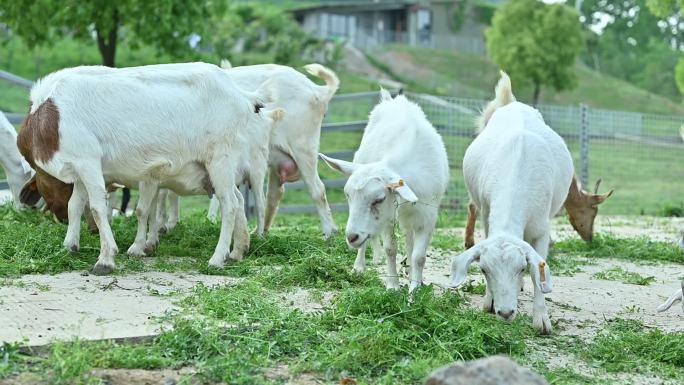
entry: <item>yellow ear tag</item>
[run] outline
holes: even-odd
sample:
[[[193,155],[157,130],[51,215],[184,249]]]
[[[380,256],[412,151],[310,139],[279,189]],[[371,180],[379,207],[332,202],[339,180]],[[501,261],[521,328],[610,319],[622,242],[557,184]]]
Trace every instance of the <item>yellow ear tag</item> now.
[[[393,189],[400,188],[398,187],[403,187],[405,184],[403,179],[399,179],[398,182],[395,182],[387,184],[387,187]]]
[[[545,282],[546,280],[545,274],[545,270],[546,263],[545,261],[541,261],[538,266],[541,282]]]

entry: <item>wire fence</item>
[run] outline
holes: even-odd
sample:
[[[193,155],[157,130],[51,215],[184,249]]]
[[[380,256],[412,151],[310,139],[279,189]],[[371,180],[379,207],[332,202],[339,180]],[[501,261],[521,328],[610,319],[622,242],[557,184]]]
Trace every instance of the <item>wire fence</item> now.
[[[595,109],[580,105],[574,106],[538,105],[538,109],[542,114],[547,124],[564,138],[573,156],[576,172],[585,186],[592,188],[598,179],[602,180],[602,190],[615,189],[615,193],[602,207],[602,212],[613,214],[646,214],[659,215],[670,210],[684,211],[684,144],[679,135],[684,117]],[[465,150],[475,136],[475,120],[486,103],[484,100],[416,94],[408,94],[409,98],[421,106],[430,121],[442,135],[448,153],[451,172],[450,182],[443,204],[445,208],[460,212],[467,206],[468,198],[462,175],[462,161]],[[329,109],[327,122],[358,121],[366,118],[378,98],[376,93],[364,93],[353,97],[349,95],[344,99],[334,99]],[[346,141],[339,137],[329,138],[337,142],[354,143],[360,139],[360,135]],[[323,127],[322,144],[332,134]]]
[[[684,145],[679,133],[684,121],[684,117],[598,109],[581,106],[541,105],[537,107],[544,117],[547,124],[564,138],[573,156],[576,172],[585,185],[593,185],[594,181],[602,178],[604,189],[615,188],[615,193],[602,207],[602,212],[609,214],[645,214],[658,215],[675,211],[684,215]],[[409,98],[421,106],[429,119],[443,137],[448,153],[451,172],[450,182],[443,204],[444,208],[456,212],[463,212],[469,201],[462,177],[462,159],[466,148],[475,136],[475,120],[485,104],[485,100],[415,94],[408,94]],[[332,156],[350,160],[359,143],[369,113],[379,99],[376,92],[337,95],[331,103],[323,125],[321,143],[323,151]],[[321,165],[320,170],[328,190],[329,200],[335,210],[346,210],[341,189],[345,181]],[[300,199],[285,200],[281,206],[282,212],[315,212],[314,207],[304,192],[300,191]],[[28,87],[31,82],[0,70],[0,78]],[[304,183],[298,182],[285,185],[287,190],[305,190]],[[20,113],[6,113],[13,123],[18,123],[24,116]]]

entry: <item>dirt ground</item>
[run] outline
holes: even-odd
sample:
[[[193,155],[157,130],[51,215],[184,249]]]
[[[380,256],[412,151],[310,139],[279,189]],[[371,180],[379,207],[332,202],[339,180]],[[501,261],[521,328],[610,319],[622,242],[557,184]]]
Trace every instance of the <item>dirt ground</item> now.
[[[175,308],[174,303],[200,282],[209,285],[237,283],[234,278],[193,274],[151,272],[112,277],[101,277],[72,272],[54,275],[30,275],[2,282],[0,291],[0,341],[17,342],[30,346],[40,346],[55,340],[68,340],[76,337],[88,340],[119,338],[142,338],[156,334],[163,325],[159,319]],[[684,331],[684,316],[679,305],[664,313],[657,313],[655,309],[679,286],[684,272],[681,265],[667,264],[644,264],[603,258],[595,260],[585,259],[580,271],[571,276],[553,276],[554,291],[547,296],[549,313],[556,326],[554,333],[591,339],[601,325],[612,318],[639,319],[648,326],[667,331]],[[660,241],[676,242],[684,223],[683,219],[604,217],[597,222],[597,230],[618,237],[646,237]],[[112,384],[174,384],[183,375],[191,372],[167,371],[102,370],[94,374]],[[449,281],[449,265],[453,254],[431,249],[425,269],[425,282],[444,287]],[[316,299],[306,290],[300,289],[283,296],[283,304],[306,311],[321,311],[332,301],[334,293],[326,293]],[[617,266],[642,275],[655,277],[655,281],[647,287],[593,278],[595,273]],[[563,353],[541,346],[537,353],[547,357],[551,367],[570,367],[581,373],[593,375],[596,369]],[[665,384],[669,382],[643,375],[637,376],[617,375],[615,383],[636,384]],[[525,290],[521,295],[520,313],[532,314],[531,282],[527,278]],[[276,368],[272,372],[293,384],[316,384],[315,378],[289,378],[286,368]],[[562,217],[554,226],[554,240],[560,240],[574,233]],[[2,384],[34,384],[30,378],[19,378]],[[471,295],[472,306],[480,308],[483,296]],[[439,229],[441,233],[462,234],[462,229]],[[481,273],[473,273],[468,277],[475,281],[484,281]],[[386,268],[378,266],[381,276]],[[481,240],[482,234],[480,229],[476,234]]]

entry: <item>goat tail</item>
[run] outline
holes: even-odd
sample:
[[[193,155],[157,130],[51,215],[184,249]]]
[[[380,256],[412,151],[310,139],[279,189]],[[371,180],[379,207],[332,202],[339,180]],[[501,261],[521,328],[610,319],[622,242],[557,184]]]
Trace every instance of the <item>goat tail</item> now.
[[[339,87],[340,83],[339,79],[335,73],[335,72],[324,66],[320,64],[316,63],[312,63],[304,66],[304,69],[310,74],[324,80],[326,84],[327,92],[327,96],[329,100],[335,94]]]
[[[231,63],[227,58],[223,58],[222,60],[221,58],[220,65],[219,63],[220,68],[225,70],[233,68]]]
[[[509,76],[504,71],[500,71],[501,76],[495,88],[495,99],[489,102],[478,119],[478,133],[485,129],[484,128],[493,114],[497,109],[516,101],[514,94],[513,96],[511,81]]]
[[[274,122],[278,122],[282,120],[286,114],[286,110],[282,108],[275,108],[275,109],[269,112],[269,116]]]

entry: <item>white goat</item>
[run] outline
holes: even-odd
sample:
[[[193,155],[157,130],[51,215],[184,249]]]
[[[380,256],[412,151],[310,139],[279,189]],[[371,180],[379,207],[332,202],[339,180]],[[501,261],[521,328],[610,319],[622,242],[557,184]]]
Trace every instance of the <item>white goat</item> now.
[[[220,201],[223,220],[218,245],[209,263],[219,266],[229,253],[238,200],[235,176],[244,145],[239,136],[241,130],[248,131],[260,125],[272,125],[274,120],[259,112],[258,94],[241,91],[221,69],[214,65],[203,63],[185,63],[113,69],[99,66],[65,69],[49,75],[39,81],[31,91],[32,107],[18,138],[19,149],[30,164],[37,168],[37,177],[62,185],[73,183],[73,193],[47,197],[40,191],[50,208],[50,201],[68,199],[69,226],[65,242],[66,248],[77,250],[79,245],[78,226],[87,198],[100,233],[101,251],[92,272],[100,274],[110,272],[115,268],[114,257],[118,251],[107,217],[106,182],[128,185],[141,181],[141,198],[137,211],[139,223],[146,224],[153,199],[159,186],[167,187],[184,194],[215,193]],[[133,247],[139,247],[140,228]]]
[[[464,283],[470,263],[478,260],[487,282],[484,310],[496,313],[502,319],[512,320],[517,312],[517,297],[522,288],[522,277],[529,265],[534,291],[533,322],[536,329],[542,333],[550,333],[552,328],[544,301],[544,294],[551,291],[550,272],[545,260],[548,254],[551,218],[563,207],[573,176],[572,158],[562,138],[546,125],[540,113],[532,107],[515,101],[508,76],[503,72],[496,88],[496,97],[484,110],[481,122],[482,131],[467,149],[463,161],[464,178],[472,201],[481,214],[487,239],[452,260],[452,280],[450,286],[457,287]]]
[[[674,304],[679,301],[682,301],[682,308],[684,312],[684,281],[682,281],[681,288],[676,291],[670,296],[666,302],[660,305],[657,309],[658,312],[662,312],[666,311]]]
[[[406,237],[406,250],[411,262],[410,285],[409,290],[413,292],[422,282],[422,272],[438,213],[440,203],[447,186],[449,177],[448,161],[442,138],[428,121],[420,107],[401,95],[394,98],[386,91],[382,89],[380,103],[372,110],[359,147],[352,162],[334,159],[321,154],[321,158],[332,168],[350,177],[344,188],[349,205],[349,217],[346,229],[347,244],[359,250],[354,268],[357,272],[365,271],[365,250],[369,239],[373,240],[374,251],[379,250],[381,237],[387,257],[387,288],[398,288],[399,284],[396,265],[397,243],[394,232],[394,225],[397,220]]]
[[[31,178],[33,170],[20,153],[16,143],[17,134],[14,128],[4,114],[0,110],[0,166],[4,169],[8,184],[13,196],[14,203],[16,208],[21,208],[25,205],[21,204],[20,193],[25,183]]]
[[[321,86],[315,84],[302,74],[290,67],[272,64],[246,66],[231,68],[229,61],[225,60],[220,64],[237,85],[243,89],[252,91],[269,79],[273,85],[270,89],[273,106],[284,108],[287,112],[272,136],[268,165],[270,169],[267,204],[264,206],[263,181],[266,170],[259,170],[254,163],[249,169],[249,182],[255,195],[255,205],[257,212],[257,234],[261,235],[270,228],[284,191],[284,182],[293,182],[301,178],[306,185],[318,211],[324,235],[327,239],[336,229],[325,194],[325,188],[318,174],[317,161],[320,139],[321,124],[329,102],[339,87],[339,81],[334,72],[319,64],[309,64],[304,67],[307,72],[324,80],[327,85]],[[213,200],[209,210],[209,218],[214,220],[218,208],[217,201]]]
[[[256,195],[264,195],[263,185],[268,164],[270,139],[272,135],[273,125],[260,125],[246,130],[239,130],[238,135],[241,151],[239,162],[236,168],[236,185],[246,182],[252,187]],[[178,222],[179,196],[172,190],[162,188],[156,198],[150,218],[150,230],[145,249],[149,250],[155,247],[159,242],[158,235],[171,230]],[[234,245],[229,257],[232,261],[238,261],[242,259],[249,246],[249,235],[248,226],[244,210],[244,200],[241,193],[236,193],[239,203],[236,211],[234,231],[233,235]],[[276,108],[269,115],[276,124],[281,121],[286,114],[282,108]],[[272,89],[272,82],[268,79],[259,89]],[[165,200],[168,200],[170,207],[167,213]],[[214,264],[219,267],[223,262]]]

